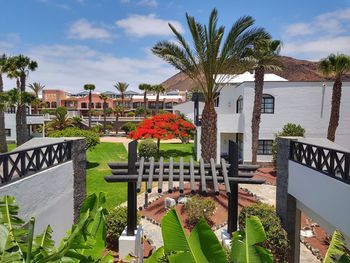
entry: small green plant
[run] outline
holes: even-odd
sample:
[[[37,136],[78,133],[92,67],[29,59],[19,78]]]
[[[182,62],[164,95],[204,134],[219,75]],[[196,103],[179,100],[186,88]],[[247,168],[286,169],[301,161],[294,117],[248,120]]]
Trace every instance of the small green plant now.
[[[211,198],[207,198],[198,196],[195,196],[191,198],[185,203],[184,208],[188,216],[187,222],[188,226],[193,226],[197,224],[200,220],[205,219],[208,223],[211,222],[211,218],[214,213],[216,208],[215,203]]]
[[[96,145],[100,143],[100,139],[98,135],[94,132],[93,131],[83,130],[76,128],[66,128],[66,129],[58,131],[54,131],[50,133],[49,132],[49,137],[84,137],[86,142],[86,149],[89,150],[93,149]]]
[[[272,148],[273,162],[276,162],[277,158],[277,140],[276,142],[277,137],[286,136],[291,136],[304,137],[305,133],[305,129],[300,125],[291,123],[288,123],[283,126],[282,131],[278,132],[275,136],[275,139],[273,143]]]
[[[128,112],[127,115],[129,117],[135,117],[135,113],[133,112]]]
[[[107,240],[110,246],[113,247],[117,248],[118,246],[118,242],[119,238],[126,227],[127,225],[127,207],[123,207],[119,206],[109,211],[106,222],[106,230],[107,228],[106,234]],[[140,218],[139,214],[137,220],[139,224]]]
[[[99,195],[93,194],[87,197],[84,202],[80,211],[80,216],[77,223],[73,225],[71,229],[56,248],[52,236],[52,230],[49,225],[42,234],[34,237],[35,219],[33,216],[26,224],[18,216],[19,209],[15,201],[15,197],[5,196],[0,199],[0,262],[16,262],[35,263],[58,262],[113,262],[113,257],[108,254],[103,257],[101,256],[106,246],[104,238],[98,233],[105,233],[105,217],[107,212],[103,207],[105,200],[105,194],[101,193]]]
[[[135,110],[135,114],[138,116],[140,116],[144,114],[145,113],[145,109],[142,107],[137,107]]]
[[[130,134],[129,133],[137,128],[137,125],[136,124],[131,122],[128,122],[124,124],[121,128],[121,130],[123,130],[126,134]]]
[[[286,232],[283,228],[280,220],[275,211],[274,207],[263,203],[260,203],[245,207],[241,211],[239,218],[239,227],[244,229],[245,225],[245,220],[247,216],[255,216],[259,217],[262,224],[265,230],[267,238],[262,244],[263,247],[271,251],[273,255],[275,262],[283,262],[287,261],[290,247]]]
[[[154,157],[157,158],[158,153],[158,149],[156,141],[155,143],[152,139],[148,139],[141,141],[141,143],[139,144],[138,151],[139,157],[144,157],[147,161],[150,157]]]
[[[246,219],[246,228],[234,233],[233,232],[231,251],[228,261],[227,254],[213,231],[205,220],[200,220],[191,232],[189,236],[186,235],[176,211],[172,209],[163,217],[161,227],[164,246],[159,248],[150,258],[143,262],[148,263],[166,262],[181,263],[185,262],[198,263],[209,262],[224,263],[228,262],[243,263],[249,263],[253,262],[262,263],[272,263],[272,257],[269,251],[259,246],[266,238],[264,230],[259,218],[253,216]]]
[[[323,263],[337,263],[335,262],[344,263],[349,263],[350,261],[350,255],[346,247],[346,242],[344,237],[340,231],[336,230],[335,230],[332,236],[332,238],[328,249],[324,258]]]

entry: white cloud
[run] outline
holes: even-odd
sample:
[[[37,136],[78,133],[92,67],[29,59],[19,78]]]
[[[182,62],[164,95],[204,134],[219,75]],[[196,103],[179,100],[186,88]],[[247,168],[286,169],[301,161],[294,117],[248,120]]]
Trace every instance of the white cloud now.
[[[283,53],[294,56],[301,56],[311,60],[319,60],[319,59],[327,56],[332,53],[343,53],[350,54],[350,36],[341,37],[325,38],[301,42],[288,42],[284,44],[283,49]]]
[[[80,91],[85,83],[94,83],[98,91],[113,90],[114,83],[118,81],[124,81],[130,84],[131,89],[136,90],[139,84],[144,82],[154,84],[160,83],[177,72],[167,64],[153,55],[145,54],[144,58],[136,59],[125,57],[118,57],[111,54],[97,51],[86,46],[76,45],[43,45],[34,47],[25,51],[25,54],[37,61],[39,66],[37,70],[29,74],[28,82],[38,81],[46,85],[47,89],[63,89],[74,92]],[[5,87],[8,89],[14,87],[14,81],[5,79]]]
[[[281,52],[282,54],[292,56],[313,60],[318,60],[329,55],[331,53],[350,53],[350,8],[321,14],[312,18],[307,22],[300,22],[288,25],[284,29],[282,36],[284,45]]]
[[[157,7],[158,4],[156,0],[141,0],[137,3],[140,5],[141,5],[153,8]]]
[[[112,39],[112,34],[104,27],[95,25],[87,20],[85,19],[80,19],[76,21],[70,26],[68,33],[68,37],[74,39],[86,40],[89,39],[96,39],[100,40],[109,41]]]
[[[137,37],[156,36],[163,36],[172,35],[171,29],[169,28],[168,23],[170,23],[181,33],[185,32],[180,22],[176,21],[169,21],[158,18],[153,14],[148,15],[131,15],[127,18],[116,21],[117,26],[124,29],[125,33],[129,35]]]
[[[285,27],[284,32],[285,37],[291,37],[309,35],[314,35],[322,33],[328,35],[333,35],[341,33],[347,31],[350,27],[350,8],[346,9],[333,12],[330,12],[322,14],[313,18],[308,22],[300,22],[289,25]]]

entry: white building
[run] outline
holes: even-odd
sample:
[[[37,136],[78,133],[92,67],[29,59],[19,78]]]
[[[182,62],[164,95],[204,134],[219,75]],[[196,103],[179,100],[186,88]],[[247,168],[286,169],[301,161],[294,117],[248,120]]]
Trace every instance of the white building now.
[[[5,112],[5,124],[6,138],[7,142],[16,143],[16,108],[14,107],[9,107]],[[30,136],[33,137],[37,137],[42,136],[42,133],[38,133],[32,130],[33,125],[44,125],[44,115],[35,114],[31,114],[30,109],[30,107],[27,107],[27,123],[29,131]]]
[[[284,125],[288,123],[300,124],[306,131],[305,137],[322,138],[326,138],[330,113],[333,82],[292,82],[273,74],[266,74],[265,77],[259,139],[258,162],[272,162],[271,147],[276,133],[281,130]],[[245,73],[240,75],[229,77],[221,81],[223,86],[220,92],[216,109],[218,115],[217,130],[217,161],[222,156],[228,153],[228,141],[233,140],[239,143],[240,153],[242,159],[246,162],[251,161],[251,142],[252,138],[251,129],[251,124],[254,96],[254,75],[249,73]],[[336,136],[336,143],[346,148],[350,149],[350,111],[347,106],[350,101],[350,82],[344,82],[343,87],[342,100],[340,114],[340,120]],[[180,105],[174,107],[174,111],[179,111],[193,118],[193,106],[190,112],[190,106],[184,107]],[[197,125],[197,133],[198,143],[196,144],[197,158],[199,158],[201,153],[199,138],[200,140],[201,127]],[[188,111],[181,111],[181,107],[186,109]]]

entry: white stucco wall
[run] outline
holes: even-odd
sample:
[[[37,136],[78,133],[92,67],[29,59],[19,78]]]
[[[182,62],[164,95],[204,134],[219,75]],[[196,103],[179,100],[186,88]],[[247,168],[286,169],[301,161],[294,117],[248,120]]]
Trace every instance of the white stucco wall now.
[[[22,179],[10,184],[0,187],[0,196],[8,195],[16,197],[17,202],[20,208],[19,212],[21,219],[22,217],[26,222],[30,217],[35,216],[36,220],[35,231],[36,234],[40,233],[49,225],[54,229],[53,237],[57,244],[65,234],[73,223],[73,165],[72,161],[70,161],[48,169],[31,176]]]
[[[326,83],[325,89],[323,89],[323,82],[266,82],[264,86],[264,93],[274,96],[275,100],[275,109],[274,114],[262,114],[259,139],[274,139],[274,134],[281,130],[286,123],[291,123],[300,124],[306,131],[305,137],[322,138],[326,138],[330,113],[332,90],[332,82]],[[340,121],[336,136],[336,143],[346,148],[350,148],[350,112],[348,109],[348,104],[350,100],[350,82],[343,83],[343,89],[340,116]],[[245,116],[244,139],[244,161],[251,161],[251,119],[253,107],[254,93],[254,82],[248,82],[241,85],[244,86],[244,106],[243,111]],[[258,156],[258,161],[271,161],[271,156]]]
[[[11,141],[16,141],[16,121],[15,114],[13,113],[5,113],[5,128],[7,129],[11,129],[11,136],[7,136],[6,139],[6,140]]]
[[[350,185],[344,183],[312,169],[289,160],[289,169],[288,192],[298,200],[298,208],[306,213],[327,230],[328,234],[332,234],[335,229],[339,229],[349,240],[350,236],[350,210],[348,209],[350,197]]]

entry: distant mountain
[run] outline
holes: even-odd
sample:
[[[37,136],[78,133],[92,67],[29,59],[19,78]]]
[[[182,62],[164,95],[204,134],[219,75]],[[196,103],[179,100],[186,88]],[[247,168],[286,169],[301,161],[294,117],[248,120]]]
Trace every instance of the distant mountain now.
[[[279,72],[270,72],[276,74],[290,81],[321,81],[330,80],[330,78],[326,78],[321,75],[317,70],[318,62],[314,62],[305,60],[301,60],[289,57],[282,56],[282,64],[283,70]],[[195,82],[188,77],[183,73],[179,72],[162,83],[166,88],[168,90],[182,90],[180,91],[190,90],[196,86]],[[344,77],[344,81],[350,81],[350,74]]]

